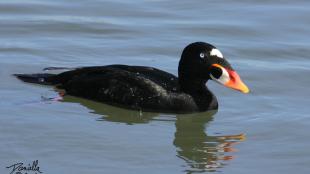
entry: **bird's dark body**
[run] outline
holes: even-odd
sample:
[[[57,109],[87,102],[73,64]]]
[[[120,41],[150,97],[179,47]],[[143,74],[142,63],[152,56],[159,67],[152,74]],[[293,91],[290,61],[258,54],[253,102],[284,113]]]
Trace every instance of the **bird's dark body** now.
[[[142,66],[112,65],[106,66],[84,67],[54,75],[50,74],[20,74],[15,76],[26,82],[37,83],[47,85],[55,85],[61,89],[65,89],[66,93],[70,95],[81,97],[106,103],[131,109],[147,111],[182,113],[186,113],[204,111],[213,109],[217,109],[217,101],[214,95],[203,85],[202,90],[192,94],[186,93],[181,91],[178,78],[174,75],[164,71],[155,68]]]
[[[66,93],[70,95],[77,96],[127,108],[148,111],[172,112],[177,113],[187,113],[208,110],[217,108],[217,103],[215,97],[210,92],[205,94],[206,100],[209,100],[210,95],[213,102],[209,102],[210,106],[205,106],[199,105],[200,101],[195,100],[191,95],[181,91],[177,77],[169,73],[152,67],[119,65],[110,65],[106,66],[90,67],[79,68],[75,70],[64,72],[54,76],[49,75],[44,81],[52,85],[57,85],[58,88],[65,89]],[[199,95],[200,100],[203,100],[203,93],[197,95]]]
[[[226,86],[245,92],[249,92],[248,88],[243,84],[238,76],[230,65],[224,58],[220,51],[210,44],[202,42],[194,42],[185,47],[182,53],[178,68],[178,77],[167,72],[152,67],[121,65],[114,65],[87,67],[76,68],[59,74],[14,74],[20,79],[26,82],[47,85],[54,85],[61,89],[65,89],[66,94],[85,98],[127,108],[145,111],[183,113],[187,113],[198,112],[217,109],[218,105],[216,97],[209,90],[206,85],[207,81],[211,79],[216,81]]]

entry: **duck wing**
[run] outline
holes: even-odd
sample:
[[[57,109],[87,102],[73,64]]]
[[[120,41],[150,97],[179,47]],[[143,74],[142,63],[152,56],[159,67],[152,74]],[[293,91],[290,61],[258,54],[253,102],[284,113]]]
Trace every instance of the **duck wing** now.
[[[49,80],[56,84],[65,84],[70,81],[77,78],[81,80],[84,78],[96,77],[106,73],[106,72],[110,72],[109,75],[113,75],[114,77],[118,75],[118,73],[123,73],[128,72],[128,77],[131,72],[132,76],[139,77],[143,77],[150,80],[164,88],[166,90],[172,92],[179,92],[180,88],[178,82],[178,78],[174,75],[170,73],[160,70],[156,68],[144,66],[139,66],[117,65],[109,65],[107,66],[100,66],[86,67],[78,68],[74,70],[70,71],[67,71],[58,75],[52,79]]]
[[[62,73],[56,76],[53,82],[58,82],[60,88],[65,89],[68,94],[81,97],[86,98],[133,109],[139,109],[151,111],[162,111],[166,112],[182,110],[183,109],[187,109],[191,110],[197,107],[192,105],[194,103],[192,99],[189,95],[179,92],[178,79],[173,75],[155,68],[140,66],[114,65],[110,65],[108,66],[80,68],[75,70]]]

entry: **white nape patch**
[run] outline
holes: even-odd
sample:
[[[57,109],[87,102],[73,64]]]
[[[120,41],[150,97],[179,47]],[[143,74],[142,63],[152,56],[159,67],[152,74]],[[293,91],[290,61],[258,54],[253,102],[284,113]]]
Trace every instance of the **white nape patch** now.
[[[222,74],[218,79],[214,77],[210,72],[210,75],[211,79],[212,79],[217,82],[221,84],[225,85],[230,79],[228,72],[223,68],[221,68],[222,72]]]
[[[210,53],[211,56],[216,56],[220,58],[224,58],[223,55],[218,49],[214,48],[213,48]]]

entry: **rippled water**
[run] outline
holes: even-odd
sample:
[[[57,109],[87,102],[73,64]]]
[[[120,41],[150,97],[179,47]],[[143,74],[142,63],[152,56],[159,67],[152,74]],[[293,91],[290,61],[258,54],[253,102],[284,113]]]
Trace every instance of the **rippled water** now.
[[[45,173],[191,173],[199,172],[247,173],[309,173],[310,153],[308,149],[310,142],[308,133],[310,121],[309,117],[310,53],[310,1],[258,1],[254,2],[240,1],[180,1],[162,0],[112,1],[96,0],[88,1],[48,0],[44,1],[34,0],[1,0],[0,5],[0,168],[0,173],[11,173],[6,167],[19,162],[30,163],[38,159],[41,171]],[[246,95],[227,89],[212,82],[207,83],[219,99],[219,111],[187,115],[172,115],[131,111],[68,96],[61,101],[55,99],[58,95],[52,87],[25,84],[10,75],[14,73],[31,73],[40,72],[44,67],[55,66],[70,67],[115,64],[129,64],[153,66],[176,74],[179,57],[183,48],[188,44],[195,41],[203,41],[212,43],[220,49],[251,89],[251,93]]]

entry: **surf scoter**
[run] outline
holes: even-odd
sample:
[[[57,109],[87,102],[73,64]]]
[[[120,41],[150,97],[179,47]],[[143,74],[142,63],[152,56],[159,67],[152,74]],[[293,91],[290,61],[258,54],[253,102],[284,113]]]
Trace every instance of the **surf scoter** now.
[[[196,42],[188,45],[184,49],[179,62],[178,73],[178,77],[167,72],[152,67],[140,66],[114,65],[87,67],[78,68],[58,74],[15,74],[16,77],[26,82],[47,85],[54,85],[58,88],[66,90],[66,94],[85,98],[127,108],[145,111],[162,112],[185,113],[198,112],[217,109],[218,105],[217,99],[207,87],[206,82],[210,79],[215,81],[230,88],[238,90],[244,93],[248,93],[249,89],[241,80],[239,76],[216,47],[210,44],[202,42]]]

